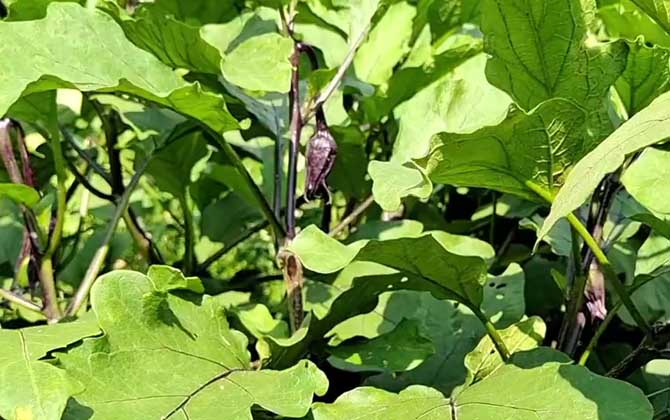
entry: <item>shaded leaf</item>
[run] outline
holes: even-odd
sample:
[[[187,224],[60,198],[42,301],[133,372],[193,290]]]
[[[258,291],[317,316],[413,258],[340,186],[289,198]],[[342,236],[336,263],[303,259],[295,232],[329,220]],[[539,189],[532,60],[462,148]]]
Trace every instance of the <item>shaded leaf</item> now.
[[[336,347],[329,349],[330,354],[329,363],[342,370],[361,371],[383,371],[398,372],[412,370],[421,364],[424,360],[435,352],[435,348],[430,338],[423,335],[420,330],[418,322],[410,320],[402,320],[392,331],[361,343],[344,343]]]
[[[310,226],[299,234],[289,248],[293,252],[299,257],[306,268],[316,272],[327,273],[340,270],[354,260],[375,262],[397,270],[402,273],[425,281],[432,286],[454,295],[452,297],[478,306],[482,300],[482,285],[485,280],[486,264],[482,258],[459,255],[448,251],[450,247],[448,243],[444,244],[439,241],[439,237],[432,234],[428,234],[415,238],[404,238],[382,241],[360,241],[346,246],[329,237],[314,226]]]

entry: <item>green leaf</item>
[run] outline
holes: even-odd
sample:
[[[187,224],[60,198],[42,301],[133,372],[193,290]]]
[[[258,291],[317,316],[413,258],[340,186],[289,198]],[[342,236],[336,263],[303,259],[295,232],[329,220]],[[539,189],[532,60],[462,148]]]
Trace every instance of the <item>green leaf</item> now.
[[[497,276],[490,276],[484,288],[483,301],[481,305],[481,310],[494,324],[498,328],[505,328],[520,320],[526,312],[524,291],[525,287],[525,277],[522,269],[517,263],[511,263],[504,272]]]
[[[598,14],[606,24],[608,32],[615,36],[619,36],[632,41],[641,36],[648,42],[670,49],[670,34],[652,18],[644,12],[630,0],[618,0],[607,3],[611,3],[599,8]]]
[[[634,115],[650,104],[656,97],[670,89],[670,51],[662,48],[651,48],[639,42],[629,44],[630,48],[625,71],[614,85],[630,116]]]
[[[670,214],[670,205],[665,198],[670,191],[670,187],[667,181],[670,174],[670,152],[651,148],[647,148],[640,156],[625,172],[621,180],[627,191],[642,205],[653,212],[667,215]]]
[[[239,7],[236,2],[214,3],[209,0],[189,0],[187,3],[180,0],[156,0],[152,3],[142,2],[141,8],[149,6],[157,9],[165,15],[169,15],[173,16],[177,19],[192,25],[198,25],[214,23],[227,22],[236,17],[239,13]]]
[[[244,234],[251,225],[262,222],[262,216],[259,210],[239,194],[233,192],[225,195],[222,199],[213,202],[205,207],[202,211],[201,224],[202,234],[214,241],[226,244],[233,243],[239,236]],[[227,217],[221,217],[223,213]]]
[[[554,362],[549,362],[529,369],[513,365],[502,366],[492,375],[468,388],[450,400],[437,391],[423,386],[411,386],[397,394],[368,387],[357,388],[342,395],[333,404],[315,403],[312,410],[315,420],[332,420],[359,417],[371,420],[395,420],[424,419],[429,412],[431,417],[449,420],[475,420],[497,418],[508,418],[518,420],[547,420],[573,418],[577,412],[580,419],[614,420],[624,418],[651,419],[653,412],[651,406],[641,391],[628,383],[595,375],[583,367]],[[457,413],[457,418],[452,417],[452,413]]]
[[[584,203],[604,177],[622,165],[626,156],[646,147],[660,142],[670,137],[670,92],[660,96],[644,109],[630,119],[574,166],[554,200],[551,211],[538,235],[539,240],[547,234],[560,218],[564,217]]]
[[[496,125],[505,119],[511,100],[508,95],[488,83],[484,70],[487,60],[485,54],[480,54],[462,63],[453,70],[418,92],[411,98],[395,108],[394,113],[399,122],[398,136],[394,145],[393,160],[402,162],[423,157],[429,153],[431,137],[439,132],[462,133],[470,133],[483,127]],[[416,78],[405,82],[413,87],[416,82]]]
[[[389,6],[386,12],[369,35],[367,41],[362,44],[357,53],[354,62],[354,66],[358,79],[379,86],[389,80],[395,67],[403,56],[409,51],[408,45],[412,34],[412,22],[416,14],[416,8],[405,1],[400,1]]]
[[[529,114],[516,110],[511,110],[507,119],[498,126],[484,128],[471,134],[459,134],[443,133],[434,137],[430,155],[425,159],[426,172],[433,182],[453,185],[486,188],[513,194],[532,201],[541,201],[540,197],[527,186],[532,183],[550,191],[561,185],[570,166],[592,148],[594,140],[589,137],[585,129],[585,113],[572,103],[560,98],[543,103]]]
[[[87,9],[73,3],[55,3],[50,5],[45,19],[26,22],[0,22],[0,36],[5,41],[0,48],[0,53],[5,59],[0,66],[0,73],[12,83],[1,83],[0,88],[0,114],[4,114],[10,106],[24,94],[55,89],[61,87],[75,87],[83,91],[108,91],[113,90],[130,94],[170,107],[181,113],[202,121],[215,131],[220,132],[240,127],[228,112],[221,96],[203,91],[198,84],[189,84],[150,54],[129,42],[121,29],[111,17],[100,11]],[[56,33],[61,34],[58,38],[51,35]],[[90,61],[90,57],[95,57],[95,62]]]
[[[331,238],[314,226],[310,226],[299,234],[288,248],[300,258],[305,267],[315,272],[328,273],[340,270],[354,260],[375,262],[426,282],[432,287],[445,293],[458,300],[478,306],[482,300],[482,286],[485,280],[486,264],[483,259],[450,252],[450,244],[440,242],[439,237],[431,233],[415,238],[404,238],[382,241],[360,241],[346,246]]]
[[[191,171],[196,163],[207,155],[207,146],[203,138],[201,133],[195,133],[188,136],[177,139],[161,150],[152,157],[147,169],[147,174],[151,175],[159,189],[178,197],[183,197],[191,181]]]
[[[357,388],[342,395],[333,404],[319,403],[314,404],[312,411],[314,420],[338,420],[357,417],[368,420],[400,420],[419,419],[429,413],[434,419],[453,420],[451,413],[452,408],[449,403],[439,391],[423,386],[413,385],[397,394],[370,387]]]
[[[183,68],[198,72],[215,74],[219,74],[221,57],[218,50],[200,37],[200,26],[193,26],[183,22],[172,16],[166,15],[158,3],[147,4],[140,7],[132,17],[115,4],[106,3],[103,7],[114,16],[122,27],[127,37],[137,46],[151,53],[164,63],[173,68]]]
[[[185,277],[181,271],[172,267],[163,265],[153,265],[148,268],[147,276],[151,281],[156,291],[167,292],[174,290],[188,290],[197,293],[204,293],[204,286],[198,277]]]
[[[412,370],[419,366],[424,360],[435,352],[435,348],[430,338],[423,335],[420,330],[419,322],[404,319],[392,331],[361,343],[344,343],[328,350],[332,355],[329,359],[329,363],[342,370],[361,371],[382,371],[399,372]]]
[[[82,391],[82,385],[62,370],[47,361],[40,360],[53,350],[64,347],[85,337],[99,334],[99,329],[95,322],[81,321],[13,330],[0,330],[0,344],[3,350],[0,356],[0,386],[3,390],[3,396],[0,400],[0,416],[8,420],[49,420],[60,418],[69,397]]]
[[[58,356],[61,364],[69,374],[84,384],[87,390],[75,396],[76,403],[70,404],[64,419],[80,419],[84,412],[92,413],[91,419],[114,419],[159,418],[172,415],[206,419],[218,418],[225,408],[227,419],[249,419],[252,405],[256,404],[272,412],[291,417],[300,417],[306,414],[314,393],[321,395],[327,390],[327,378],[310,362],[304,361],[285,371],[257,371],[252,369],[246,348],[247,340],[244,335],[229,328],[222,307],[212,298],[168,293],[155,289],[150,278],[139,273],[127,271],[116,271],[105,275],[96,282],[91,293],[91,303],[99,324],[105,333],[103,337],[89,340],[80,346]],[[291,399],[276,398],[286,394],[292,395]],[[131,372],[143,372],[137,376]]]
[[[360,131],[352,127],[348,127],[344,129],[337,127],[333,127],[332,132],[337,141],[338,148],[336,161],[332,172],[328,178],[329,184],[335,189],[349,196],[363,200],[370,195],[371,188],[371,184],[366,178],[366,174],[369,162],[365,152],[365,143],[366,139]]]
[[[412,162],[401,164],[397,162],[389,162],[371,161],[368,167],[368,171],[373,181],[372,192],[376,203],[383,209],[387,211],[395,211],[399,209],[401,205],[401,198],[409,196],[414,196],[420,199],[428,199],[432,190],[432,186],[427,178],[421,170]]]
[[[493,374],[505,365],[488,334],[479,343],[476,348],[465,357],[465,365],[468,370],[468,375],[466,381],[465,386],[469,386],[484,379]],[[532,317],[499,331],[502,338],[511,354],[523,351],[531,350],[539,346],[544,338],[546,331],[546,326],[540,317]]]
[[[463,361],[465,357],[476,345],[485,332],[481,322],[464,306],[450,301],[438,300],[429,293],[410,290],[399,290],[382,294],[376,307],[371,312],[352,317],[341,323],[329,332],[331,343],[336,343],[349,338],[359,336],[370,338],[375,338],[392,331],[404,319],[415,321],[419,326],[419,331],[431,340],[435,347],[435,352],[414,369],[404,372],[392,373],[388,372],[368,378],[366,384],[390,390],[397,391],[413,384],[419,384],[433,387],[444,393],[450,393],[455,387],[464,383],[466,376],[466,371]]]
[[[251,38],[243,42],[228,54],[223,57],[221,68],[224,77],[231,83],[248,90],[278,92],[282,93],[289,92],[292,68],[290,60],[293,50],[293,43],[290,39],[275,33],[268,33]]]
[[[393,112],[394,108],[405,101],[411,100],[416,94],[421,96],[415,100],[419,105],[423,105],[425,97],[440,93],[438,86],[443,84],[442,80],[451,80],[450,72],[467,60],[476,56],[482,52],[482,45],[480,39],[472,38],[470,43],[441,51],[438,55],[432,56],[431,50],[431,59],[421,67],[403,67],[395,71],[383,90],[379,89],[376,95],[363,99],[363,106],[371,121],[379,120]],[[427,92],[421,93],[426,88]]]
[[[541,0],[521,3],[516,0],[483,0],[481,7],[481,25],[485,38],[486,52],[492,56],[487,65],[486,74],[492,84],[509,93],[524,110],[531,110],[544,101],[559,97],[569,99],[590,110],[602,108],[601,100],[624,69],[627,49],[624,42],[586,46],[587,24],[581,0],[569,0],[561,1]]]
[[[553,253],[560,256],[567,257],[572,254],[572,239],[571,228],[567,220],[560,220],[542,240],[548,244],[549,244]],[[529,218],[522,219],[519,223],[519,226],[523,228],[530,229],[536,232],[540,230],[545,219],[541,216],[536,214]]]
[[[0,183],[0,198],[7,198],[17,203],[27,205],[25,206],[31,207],[35,206],[40,200],[40,194],[34,189],[26,185],[10,183]]]

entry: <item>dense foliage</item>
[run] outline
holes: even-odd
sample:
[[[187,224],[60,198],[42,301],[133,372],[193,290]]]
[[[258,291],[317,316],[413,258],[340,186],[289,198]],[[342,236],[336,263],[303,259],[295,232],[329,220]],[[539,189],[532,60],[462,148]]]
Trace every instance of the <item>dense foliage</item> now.
[[[670,61],[670,0],[2,0],[0,11],[0,375],[0,420],[293,419],[321,420],[670,419],[670,191]]]

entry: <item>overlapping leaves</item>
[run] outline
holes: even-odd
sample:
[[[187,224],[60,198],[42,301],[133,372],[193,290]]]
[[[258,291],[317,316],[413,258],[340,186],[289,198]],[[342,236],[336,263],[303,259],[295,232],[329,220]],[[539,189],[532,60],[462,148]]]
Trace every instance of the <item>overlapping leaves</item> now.
[[[189,293],[194,287],[202,292],[202,287],[196,279],[184,278],[178,271],[165,267],[153,267],[147,276],[136,272],[118,271],[103,276],[94,287],[91,296],[94,313],[105,336],[87,341],[79,347],[59,356],[60,363],[69,376],[83,384],[85,390],[75,396],[64,415],[64,419],[78,419],[87,414],[93,419],[177,418],[216,418],[224,409],[230,419],[249,419],[252,404],[288,417],[300,417],[308,411],[314,393],[323,394],[328,387],[327,378],[310,362],[304,361],[285,371],[257,371],[252,368],[246,348],[247,340],[244,335],[229,328],[222,307],[212,299]]]

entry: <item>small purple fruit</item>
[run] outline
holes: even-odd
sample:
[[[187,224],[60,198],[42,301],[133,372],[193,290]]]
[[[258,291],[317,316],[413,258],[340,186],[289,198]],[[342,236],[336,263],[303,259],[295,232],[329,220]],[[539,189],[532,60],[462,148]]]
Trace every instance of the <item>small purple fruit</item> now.
[[[337,145],[327,125],[322,111],[320,109],[316,116],[317,124],[316,132],[309,142],[307,147],[306,160],[306,175],[305,198],[309,200],[320,197],[327,198],[330,203],[330,191],[327,185],[327,178],[333,168],[337,154]]]

